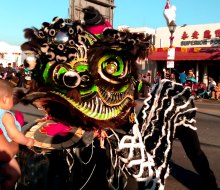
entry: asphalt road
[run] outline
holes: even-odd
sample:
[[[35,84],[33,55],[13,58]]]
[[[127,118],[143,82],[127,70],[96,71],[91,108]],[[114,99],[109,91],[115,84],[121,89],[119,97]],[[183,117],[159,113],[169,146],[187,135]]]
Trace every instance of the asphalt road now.
[[[197,121],[196,125],[198,128],[198,133],[202,148],[205,153],[206,154],[210,164],[210,166],[214,173],[215,173],[218,185],[220,188],[220,166],[219,162],[220,154],[220,137],[219,139],[220,131],[220,125],[219,127],[220,119],[220,102],[196,101],[196,105],[198,108],[196,117]],[[171,160],[171,166],[170,175],[167,179],[166,186],[165,190],[185,190],[189,189],[192,190],[196,190],[201,189],[201,182],[199,176],[195,171],[185,153],[179,141],[175,140],[173,147],[173,152]],[[32,106],[25,106],[20,104],[15,106],[14,110],[18,109],[18,110],[22,111],[25,117],[25,122],[27,123],[32,121],[44,115],[44,113]],[[138,113],[143,103],[143,100],[138,100],[137,103],[137,111]]]

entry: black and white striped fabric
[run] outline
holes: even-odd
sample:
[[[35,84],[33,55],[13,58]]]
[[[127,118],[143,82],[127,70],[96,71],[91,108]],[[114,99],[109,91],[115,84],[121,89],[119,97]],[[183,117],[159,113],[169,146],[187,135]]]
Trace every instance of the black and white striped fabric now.
[[[184,87],[180,84],[164,79],[155,87],[149,97],[144,101],[144,105],[137,120],[132,129],[129,135],[124,135],[121,139],[117,132],[113,131],[112,135],[109,139],[110,143],[113,138],[115,140],[113,145],[117,140],[118,146],[113,148],[111,154],[115,156],[112,160],[112,165],[115,169],[119,167],[120,174],[125,176],[132,175],[138,182],[142,182],[144,185],[144,189],[157,190],[155,189],[163,190],[165,185],[165,180],[169,174],[169,163],[172,149],[172,145],[175,135],[176,128],[180,126],[188,127],[193,130],[197,129],[194,127],[196,110],[193,100],[193,98],[190,93],[190,89]],[[117,185],[113,184],[115,190]]]

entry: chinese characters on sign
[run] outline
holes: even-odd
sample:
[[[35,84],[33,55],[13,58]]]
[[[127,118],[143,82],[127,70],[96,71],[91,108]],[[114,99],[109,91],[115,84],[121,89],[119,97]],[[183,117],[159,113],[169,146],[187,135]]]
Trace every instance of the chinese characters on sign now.
[[[220,37],[220,29],[219,29],[215,31],[215,35],[216,37]]]
[[[184,31],[181,37],[181,39],[184,41],[181,41],[181,46],[196,45],[206,45],[211,44],[209,45],[215,46],[220,45],[220,29],[214,31],[215,36],[213,37],[210,30],[205,30],[202,34],[195,30],[191,35]],[[199,40],[198,40],[201,35],[203,39]],[[188,40],[188,39],[192,39],[193,40]]]
[[[191,39],[198,39],[199,33],[196,31],[193,32],[191,37],[193,38]]]
[[[207,39],[211,39],[212,35],[211,37],[211,31],[209,30],[205,30],[203,34],[203,38]],[[200,35],[198,31],[194,31],[191,36],[192,39],[198,39],[199,35]],[[189,36],[185,30],[182,35],[181,39],[185,40],[185,39],[189,38]],[[215,31],[215,37],[220,37],[220,29],[216,30]]]

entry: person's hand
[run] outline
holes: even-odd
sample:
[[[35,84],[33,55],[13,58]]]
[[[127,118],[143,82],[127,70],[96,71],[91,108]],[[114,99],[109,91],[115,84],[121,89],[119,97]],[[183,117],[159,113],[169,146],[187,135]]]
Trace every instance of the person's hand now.
[[[34,143],[34,139],[30,138],[29,137],[26,145],[26,146],[30,148],[33,147]]]

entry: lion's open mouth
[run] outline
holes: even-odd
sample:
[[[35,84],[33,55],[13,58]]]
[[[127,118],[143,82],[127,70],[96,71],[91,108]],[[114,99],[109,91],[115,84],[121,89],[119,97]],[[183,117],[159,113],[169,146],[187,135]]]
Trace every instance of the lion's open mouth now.
[[[60,118],[60,120],[69,118],[70,120],[74,120],[74,118],[80,118],[83,120],[90,119],[100,121],[105,121],[115,119],[122,116],[124,112],[125,115],[129,104],[130,105],[133,101],[132,96],[128,94],[126,96],[122,96],[120,102],[118,97],[117,100],[117,105],[112,103],[115,98],[116,97],[108,98],[108,100],[98,97],[98,95],[102,95],[98,93],[92,97],[86,100],[81,101],[77,101],[69,97],[62,93],[55,91],[50,91],[48,92],[36,92],[29,94],[26,98],[31,102],[38,108],[45,110],[46,114],[51,116],[55,118]]]
[[[87,116],[88,117],[97,120],[109,120],[116,117],[124,110],[127,105],[131,100],[130,98],[126,98],[122,101],[120,105],[112,106],[113,107],[106,105],[101,99],[96,96],[95,96],[87,101],[81,102],[82,103],[77,102],[72,99],[67,97],[63,94],[55,91],[50,92],[54,94],[55,94],[66,100],[69,103],[76,109]]]

